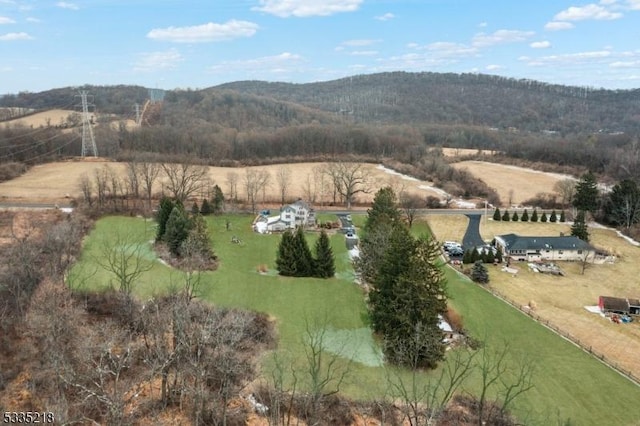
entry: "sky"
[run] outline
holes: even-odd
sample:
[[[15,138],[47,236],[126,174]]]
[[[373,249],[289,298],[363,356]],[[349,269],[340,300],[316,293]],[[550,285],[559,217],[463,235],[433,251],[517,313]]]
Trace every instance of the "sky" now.
[[[232,81],[255,80],[303,83],[332,80],[348,76],[392,71],[478,73],[567,85],[614,89],[640,88],[640,0],[564,1],[560,0],[149,0],[0,0],[0,94],[40,91],[69,86],[131,84],[163,89],[201,89]]]

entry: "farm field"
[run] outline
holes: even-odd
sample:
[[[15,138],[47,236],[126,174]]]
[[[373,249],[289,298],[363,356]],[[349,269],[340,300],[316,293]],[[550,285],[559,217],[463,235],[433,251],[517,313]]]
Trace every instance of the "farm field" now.
[[[0,124],[6,126],[12,126],[17,125],[35,128],[38,128],[50,126],[61,126],[67,124],[70,116],[76,115],[80,118],[80,112],[72,110],[60,109],[53,109],[33,114],[28,116],[6,121]],[[135,121],[131,119],[123,120],[128,128],[135,128]],[[112,125],[117,127],[117,122]]]
[[[615,255],[617,260],[613,264],[587,265],[583,275],[580,262],[558,262],[566,276],[556,276],[532,272],[525,263],[513,264],[520,270],[515,277],[489,265],[490,286],[521,306],[535,305],[534,313],[576,338],[626,371],[632,372],[636,377],[640,377],[640,322],[636,321],[629,324],[617,324],[588,311],[584,307],[597,305],[599,296],[630,297],[640,297],[640,265],[637,260],[640,255],[640,248],[629,243],[611,230],[590,228],[591,243],[597,247]],[[494,236],[509,233],[532,236],[537,235],[552,236],[561,233],[570,234],[570,226],[566,224],[494,221],[490,219],[481,221],[480,231],[484,240],[491,240]],[[427,220],[440,240],[461,240],[466,228],[467,218],[462,216],[429,215]]]
[[[89,158],[68,161],[49,163],[32,167],[27,173],[15,179],[0,183],[0,200],[26,202],[68,203],[68,197],[74,198],[81,197],[80,182],[81,176],[85,174],[91,179],[96,172],[107,166],[124,178],[126,174],[126,164]],[[267,170],[271,175],[271,182],[265,193],[266,201],[272,202],[280,199],[279,188],[276,182],[276,172],[285,166],[291,173],[291,185],[288,191],[289,197],[293,200],[304,197],[307,182],[314,183],[313,169],[326,163],[294,163],[240,168],[209,167],[209,175],[214,185],[218,184],[225,193],[229,190],[227,182],[229,173],[235,173],[237,177],[237,188],[240,200],[247,198],[243,183],[246,170]],[[368,179],[369,193],[356,195],[357,202],[370,202],[378,189],[387,185],[425,196],[429,195],[440,196],[437,191],[429,188],[433,183],[402,177],[376,164],[362,164]],[[331,200],[328,188],[329,183],[327,179],[323,198],[317,204],[328,204]],[[153,191],[160,192],[162,188],[162,182],[158,181]]]
[[[512,190],[512,204],[519,205],[524,201],[532,198],[538,193],[554,193],[553,186],[557,181],[565,179],[569,177],[564,175],[537,171],[535,170],[515,166],[479,161],[464,161],[451,164],[457,169],[466,169],[475,176],[482,180],[497,191],[504,205],[507,205]]]
[[[380,366],[380,352],[368,328],[363,293],[353,282],[353,275],[342,236],[336,233],[331,239],[337,262],[337,277],[329,280],[287,278],[278,276],[274,269],[275,253],[280,236],[255,234],[250,230],[251,217],[230,215],[207,218],[215,250],[221,262],[217,271],[204,273],[202,298],[221,306],[246,308],[266,312],[276,322],[279,339],[278,352],[299,367],[303,353],[302,341],[307,323],[325,319],[335,346],[328,347],[327,351],[345,347],[346,343],[358,342],[357,348],[342,352],[346,356],[340,359],[351,371],[343,390],[346,395],[356,398],[372,398],[386,395],[385,368]],[[532,358],[536,365],[534,377],[535,387],[514,404],[515,413],[528,425],[545,425],[568,419],[575,425],[608,424],[632,425],[640,415],[640,407],[635,403],[640,397],[640,389],[590,356],[459,275],[452,268],[447,268],[448,288],[452,305],[463,315],[465,326],[473,335],[487,342],[488,347],[496,348],[508,341],[511,352],[509,362]],[[134,242],[147,244],[154,236],[154,223],[140,218],[108,217],[100,220],[86,241],[81,260],[74,270],[75,277],[95,267],[93,259],[99,255],[102,241],[124,233]],[[154,253],[149,245],[143,256],[155,265],[143,277],[135,293],[142,299],[165,292],[179,284],[181,274],[156,261]],[[108,284],[109,278],[102,270],[91,279],[91,285],[98,288]],[[474,375],[467,385],[470,390],[477,389],[479,378]],[[270,364],[268,356],[263,364],[263,374],[268,375]],[[425,221],[416,225],[416,232],[426,232]],[[241,239],[241,244],[231,244],[232,234]],[[266,265],[267,273],[259,273],[260,265]],[[430,376],[423,374],[419,381],[427,381]],[[227,219],[231,224],[230,232],[225,229]],[[353,221],[360,224],[360,215]]]

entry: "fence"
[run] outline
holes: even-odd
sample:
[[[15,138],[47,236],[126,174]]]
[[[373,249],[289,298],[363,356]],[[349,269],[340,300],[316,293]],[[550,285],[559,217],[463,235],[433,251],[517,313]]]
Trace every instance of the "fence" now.
[[[607,358],[604,354],[593,349],[590,345],[588,346],[576,337],[554,325],[548,320],[543,318],[535,313],[527,306],[520,305],[494,289],[483,286],[479,286],[501,300],[517,309],[561,337],[572,343],[586,352],[592,355],[604,364],[611,368],[640,387],[640,377],[633,374],[630,370],[626,370],[616,362]]]

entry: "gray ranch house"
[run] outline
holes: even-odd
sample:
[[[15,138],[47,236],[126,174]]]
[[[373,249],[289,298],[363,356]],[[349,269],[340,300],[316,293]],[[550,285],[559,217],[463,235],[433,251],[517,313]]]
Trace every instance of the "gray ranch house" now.
[[[495,241],[496,247],[500,247],[504,256],[509,257],[513,260],[532,262],[541,261],[586,261],[591,262],[595,259],[596,249],[586,242],[574,236],[520,236],[512,233],[503,235],[496,236]]]

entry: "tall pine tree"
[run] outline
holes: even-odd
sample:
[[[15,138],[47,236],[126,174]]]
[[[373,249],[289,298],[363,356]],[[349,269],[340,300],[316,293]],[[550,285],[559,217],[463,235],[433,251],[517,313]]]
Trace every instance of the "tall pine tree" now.
[[[187,237],[190,229],[190,222],[182,206],[180,205],[176,205],[171,212],[167,221],[166,222],[166,229],[163,238],[168,247],[170,252],[175,256],[180,256],[180,247]]]
[[[333,253],[329,238],[326,232],[322,230],[320,235],[315,244],[315,276],[321,278],[332,278],[335,274],[335,262]]]
[[[282,235],[278,248],[276,259],[276,267],[280,275],[287,276],[297,276],[297,271],[296,254],[294,249],[293,234],[291,230],[286,230]]]
[[[573,206],[578,210],[594,213],[597,209],[598,197],[599,192],[597,186],[597,182],[595,177],[590,171],[582,176],[580,181],[576,185],[575,194],[573,200]]]
[[[163,239],[166,229],[166,224],[169,217],[172,211],[176,204],[171,198],[167,197],[163,197],[160,202],[160,204],[156,216],[157,225],[156,232],[156,241],[160,241]]]
[[[298,227],[295,232],[293,238],[293,248],[296,255],[296,267],[295,265],[296,272],[295,276],[302,277],[306,277],[313,276],[315,271],[313,255],[310,250],[302,227]]]
[[[401,214],[396,202],[396,196],[393,190],[389,187],[386,187],[379,190],[375,195],[371,209],[368,210],[368,215],[364,227],[365,231],[368,231],[374,228],[381,223],[390,223],[392,224],[399,223],[401,218]]]
[[[585,218],[585,211],[578,211],[577,215],[571,228],[571,235],[579,238],[584,241],[588,242],[589,240],[588,226],[587,226]]]

